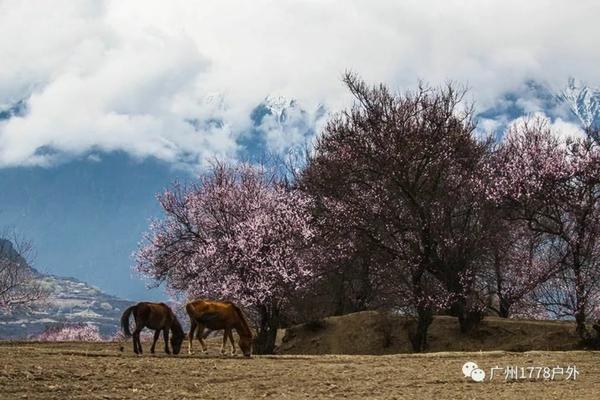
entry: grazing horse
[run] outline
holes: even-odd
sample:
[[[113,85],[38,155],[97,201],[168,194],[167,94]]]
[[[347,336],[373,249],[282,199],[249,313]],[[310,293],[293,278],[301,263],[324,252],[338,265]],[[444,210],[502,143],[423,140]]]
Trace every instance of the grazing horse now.
[[[153,354],[155,351],[155,346],[161,331],[163,332],[166,353],[170,354],[168,343],[169,339],[169,329],[172,333],[171,344],[174,354],[179,354],[185,335],[183,329],[176,316],[170,308],[166,304],[162,303],[141,302],[126,309],[121,318],[121,326],[124,334],[127,338],[133,336],[133,349],[136,354],[142,354],[142,348],[140,338],[140,332],[145,327],[155,330],[153,342],[150,350]],[[129,320],[132,312],[135,320],[135,329],[132,335],[129,326]]]
[[[253,335],[245,316],[239,307],[228,301],[195,300],[186,304],[186,310],[189,316],[191,325],[189,335],[189,354],[193,354],[192,345],[195,330],[198,331],[197,337],[202,347],[204,353],[207,351],[207,347],[203,340],[202,334],[205,328],[212,330],[224,330],[223,342],[221,350],[221,354],[225,354],[225,346],[229,338],[231,345],[231,354],[235,354],[235,345],[232,333],[232,328],[237,331],[239,338],[239,346],[245,356],[249,358],[252,354],[252,349]]]

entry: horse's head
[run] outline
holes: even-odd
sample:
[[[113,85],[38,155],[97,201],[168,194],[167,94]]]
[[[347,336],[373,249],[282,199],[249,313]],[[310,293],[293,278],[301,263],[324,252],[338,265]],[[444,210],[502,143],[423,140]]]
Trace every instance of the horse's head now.
[[[179,332],[173,334],[170,340],[173,354],[177,355],[180,352],[183,340],[184,340],[184,336],[183,332],[179,333]]]
[[[251,357],[252,355],[252,349],[253,339],[250,335],[250,337],[244,336],[240,336],[238,343],[239,346],[243,353],[245,357]]]
[[[182,335],[173,335],[171,338],[171,345],[173,354],[177,355],[180,352],[183,340],[184,340],[184,336]]]
[[[185,334],[181,325],[176,316],[173,313],[173,321],[171,327],[171,338],[170,340],[173,354],[177,355],[180,352],[182,343],[184,339]]]

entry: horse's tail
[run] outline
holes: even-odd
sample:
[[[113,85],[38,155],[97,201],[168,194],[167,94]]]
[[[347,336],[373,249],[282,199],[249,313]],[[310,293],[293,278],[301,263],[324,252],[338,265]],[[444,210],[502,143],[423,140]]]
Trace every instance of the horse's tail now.
[[[133,311],[134,313],[138,305],[135,305],[131,306],[125,310],[121,317],[121,327],[125,337],[131,337],[132,335],[130,331],[129,322],[130,316]]]
[[[244,327],[244,329],[249,336],[252,337],[254,336],[247,319],[245,315],[241,309],[239,307],[232,303],[230,303],[234,310],[238,316],[241,322]]]

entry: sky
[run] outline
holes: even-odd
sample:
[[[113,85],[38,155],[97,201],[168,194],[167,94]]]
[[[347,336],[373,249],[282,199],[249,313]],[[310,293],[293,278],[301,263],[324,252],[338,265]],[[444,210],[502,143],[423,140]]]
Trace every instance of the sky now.
[[[0,224],[14,225],[38,243],[38,262],[48,272],[71,274],[127,298],[146,294],[138,278],[131,275],[129,256],[149,218],[159,213],[153,195],[175,179],[189,179],[215,158],[238,159],[260,151],[284,152],[307,141],[322,125],[329,114],[349,105],[352,100],[340,80],[345,70],[352,70],[371,83],[383,82],[398,90],[406,90],[421,80],[437,85],[450,80],[469,86],[469,96],[479,110],[488,110],[481,126],[493,128],[516,116],[502,112],[511,101],[527,112],[539,112],[540,102],[527,97],[530,89],[525,82],[538,81],[552,90],[559,90],[571,75],[594,85],[600,84],[600,43],[600,2],[588,0],[471,1],[313,0],[124,1],[78,0],[37,2],[18,0],[0,0],[0,186]],[[286,106],[292,98],[302,107],[288,112],[288,122],[281,124],[276,113],[256,116],[257,108],[269,95],[272,103],[282,95]],[[96,238],[84,217],[99,210]],[[69,220],[63,235],[54,235],[50,227]],[[102,200],[104,195],[119,199],[119,211],[114,211],[115,204]],[[571,130],[567,117],[560,113],[559,126]],[[148,177],[138,185],[131,185],[138,175]],[[111,276],[123,277],[121,284],[111,282]],[[91,240],[81,240],[84,231]],[[116,253],[109,258],[97,255]],[[130,197],[132,186],[138,191]]]

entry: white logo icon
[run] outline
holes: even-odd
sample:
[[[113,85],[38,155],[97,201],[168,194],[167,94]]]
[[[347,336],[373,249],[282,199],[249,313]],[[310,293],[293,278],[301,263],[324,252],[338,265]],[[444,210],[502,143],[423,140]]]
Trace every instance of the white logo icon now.
[[[462,371],[465,377],[470,377],[473,370],[477,369],[478,367],[476,363],[468,361],[470,362],[465,363],[462,368]]]
[[[476,368],[471,373],[471,378],[476,382],[483,382],[485,378],[485,373],[482,369]]]
[[[470,377],[473,381],[478,382],[483,382],[485,378],[485,372],[477,366],[477,364],[473,362],[469,361],[470,362],[465,363],[462,368],[462,371],[465,377]]]

